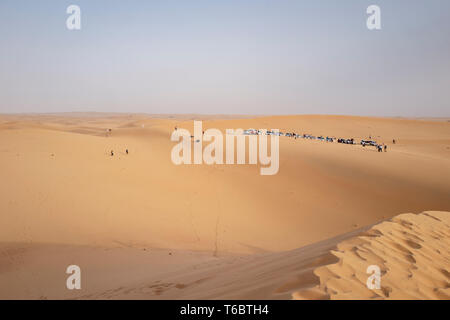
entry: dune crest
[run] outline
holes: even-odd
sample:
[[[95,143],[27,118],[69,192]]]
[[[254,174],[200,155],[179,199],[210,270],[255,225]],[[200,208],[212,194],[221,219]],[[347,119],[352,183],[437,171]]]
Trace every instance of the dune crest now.
[[[311,288],[307,288],[293,293],[293,299],[315,299],[319,298],[342,299],[450,299],[450,274],[448,269],[450,265],[450,212],[429,211],[417,215],[409,213],[398,215],[389,220],[376,225],[361,235],[345,240],[337,245],[337,249],[330,252],[340,260],[336,263],[315,268],[314,274],[320,278],[320,284]],[[378,265],[381,270],[381,288],[369,290],[365,284],[369,276],[366,272],[368,265]]]

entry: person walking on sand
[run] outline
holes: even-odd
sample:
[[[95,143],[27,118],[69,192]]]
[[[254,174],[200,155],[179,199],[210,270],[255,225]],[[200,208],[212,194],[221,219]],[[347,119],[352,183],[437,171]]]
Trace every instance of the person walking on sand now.
[[[387,152],[387,145],[384,145],[384,152]]]
[[[114,156],[114,153],[112,149],[111,152],[111,156]]]
[[[127,156],[129,153],[127,148],[126,151]]]

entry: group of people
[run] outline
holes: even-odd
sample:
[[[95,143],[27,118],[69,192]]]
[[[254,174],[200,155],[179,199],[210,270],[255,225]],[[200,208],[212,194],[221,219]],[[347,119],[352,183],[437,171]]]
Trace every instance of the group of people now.
[[[337,143],[348,144],[352,144],[352,145],[356,144],[354,137],[349,139],[340,138],[336,139],[335,137],[328,137],[318,136],[318,137],[308,134],[299,135],[294,132],[285,132],[287,133],[280,132],[276,132],[268,130],[266,133],[268,135],[274,135],[291,137],[296,139],[299,138],[324,141],[328,142],[332,142],[337,141]],[[371,140],[361,140],[360,143],[363,147],[368,146],[374,146],[377,150],[377,152],[387,152],[387,145],[383,144],[380,144],[375,141]],[[263,132],[259,130],[249,129],[244,131],[244,135],[259,135]],[[392,140],[393,144],[397,143],[395,139]],[[369,138],[371,139],[371,135]]]
[[[346,139],[341,138],[337,139],[338,144],[339,143],[348,144],[354,144],[354,140],[353,138],[349,139]]]
[[[381,145],[377,145],[376,148],[377,146],[377,151],[379,152],[383,152],[383,148],[385,153],[386,151],[387,153],[387,145],[383,144]]]

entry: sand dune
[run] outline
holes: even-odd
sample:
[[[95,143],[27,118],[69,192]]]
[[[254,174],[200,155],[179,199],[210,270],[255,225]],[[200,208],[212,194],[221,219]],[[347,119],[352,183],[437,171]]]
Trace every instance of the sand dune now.
[[[0,283],[9,290],[0,292],[0,299],[28,298],[35,299],[292,299],[450,299],[449,284],[449,246],[450,212],[426,212],[421,214],[402,214],[372,227],[364,228],[301,248],[284,252],[246,255],[231,254],[214,257],[206,252],[139,248],[121,244],[114,248],[108,248],[62,245],[23,244],[1,244],[0,249]],[[67,276],[60,271],[75,261],[83,267],[82,290],[68,291],[63,285]],[[381,267],[381,288],[370,290],[366,287],[367,267],[374,264]]]
[[[277,116],[241,119],[191,115],[182,117],[170,116],[157,118],[144,115],[57,114],[53,115],[0,115],[0,241],[7,252],[15,252],[15,244],[28,257],[43,248],[65,248],[61,254],[69,259],[76,248],[93,248],[91,254],[77,256],[85,260],[103,250],[129,250],[145,263],[153,250],[177,251],[184,255],[199,254],[198,258],[208,261],[225,257],[239,261],[262,255],[276,254],[328,240],[389,218],[401,212],[420,212],[430,210],[450,211],[450,123],[442,121],[335,116]],[[203,128],[264,128],[340,137],[373,138],[388,145],[388,153],[376,153],[374,149],[280,137],[280,170],[276,176],[261,176],[256,165],[223,165],[175,166],[170,159],[170,152],[175,143],[169,140],[174,127],[192,129],[194,117],[204,119]],[[0,289],[2,298],[13,292],[13,281],[0,272],[0,283],[8,282],[8,290]],[[290,298],[290,290],[280,289],[279,297]],[[17,296],[40,297],[17,289]],[[231,290],[229,295],[211,293],[210,297],[233,297]],[[3,257],[0,270],[9,265]],[[73,295],[56,290],[62,297]],[[185,267],[195,263],[187,258]],[[119,261],[121,256],[117,254],[112,261]],[[263,292],[260,287],[256,285],[255,292]],[[116,156],[109,156],[112,149]]]
[[[293,298],[311,298],[322,295],[336,299],[450,299],[450,212],[426,212],[418,215],[412,214],[402,214],[375,226],[362,235],[346,240],[338,244],[337,249],[332,251],[333,255],[339,258],[339,262],[314,269],[314,274],[320,278],[320,284],[294,293]],[[378,265],[381,270],[381,289],[369,290],[366,284],[368,276],[366,270],[369,265]]]

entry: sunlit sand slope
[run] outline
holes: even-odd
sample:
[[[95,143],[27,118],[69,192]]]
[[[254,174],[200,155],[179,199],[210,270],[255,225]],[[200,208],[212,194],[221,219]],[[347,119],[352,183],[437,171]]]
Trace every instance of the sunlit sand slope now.
[[[450,212],[428,212],[420,214],[402,214],[372,227],[367,227],[297,249],[274,253],[260,253],[248,255],[224,254],[215,257],[210,253],[197,251],[158,249],[118,243],[112,248],[64,245],[21,243],[0,243],[0,299],[211,299],[412,299],[449,299]],[[68,276],[64,271],[71,264],[78,264],[82,270],[81,290],[67,290],[65,285]],[[366,269],[371,265],[379,265],[381,272],[381,288],[369,290],[365,285],[369,276]]]
[[[388,152],[378,153],[371,148],[280,137],[280,164],[278,174],[271,176],[260,176],[259,165],[174,165],[170,156],[175,143],[169,140],[175,126],[192,130],[194,116],[163,118],[157,119],[142,115],[69,115],[0,116],[0,242],[45,243],[108,246],[124,243],[129,246],[207,251],[216,256],[225,253],[260,253],[294,249],[349,232],[391,217],[399,212],[421,212],[425,210],[450,210],[450,123],[442,121],[422,121],[379,118],[328,116],[287,116],[246,119],[221,119],[217,117],[203,117],[203,129],[268,128],[335,137],[372,138],[388,144]]]
[[[293,297],[299,299],[307,299],[319,297],[327,297],[333,299],[450,299],[450,212],[426,212],[421,214],[401,214],[389,220],[376,225],[363,234],[341,242],[331,253],[339,259],[339,262],[320,267],[314,270],[314,274],[320,278],[320,285],[293,293]],[[381,270],[380,289],[368,289],[367,282],[369,275],[366,271],[370,265],[377,265]]]

